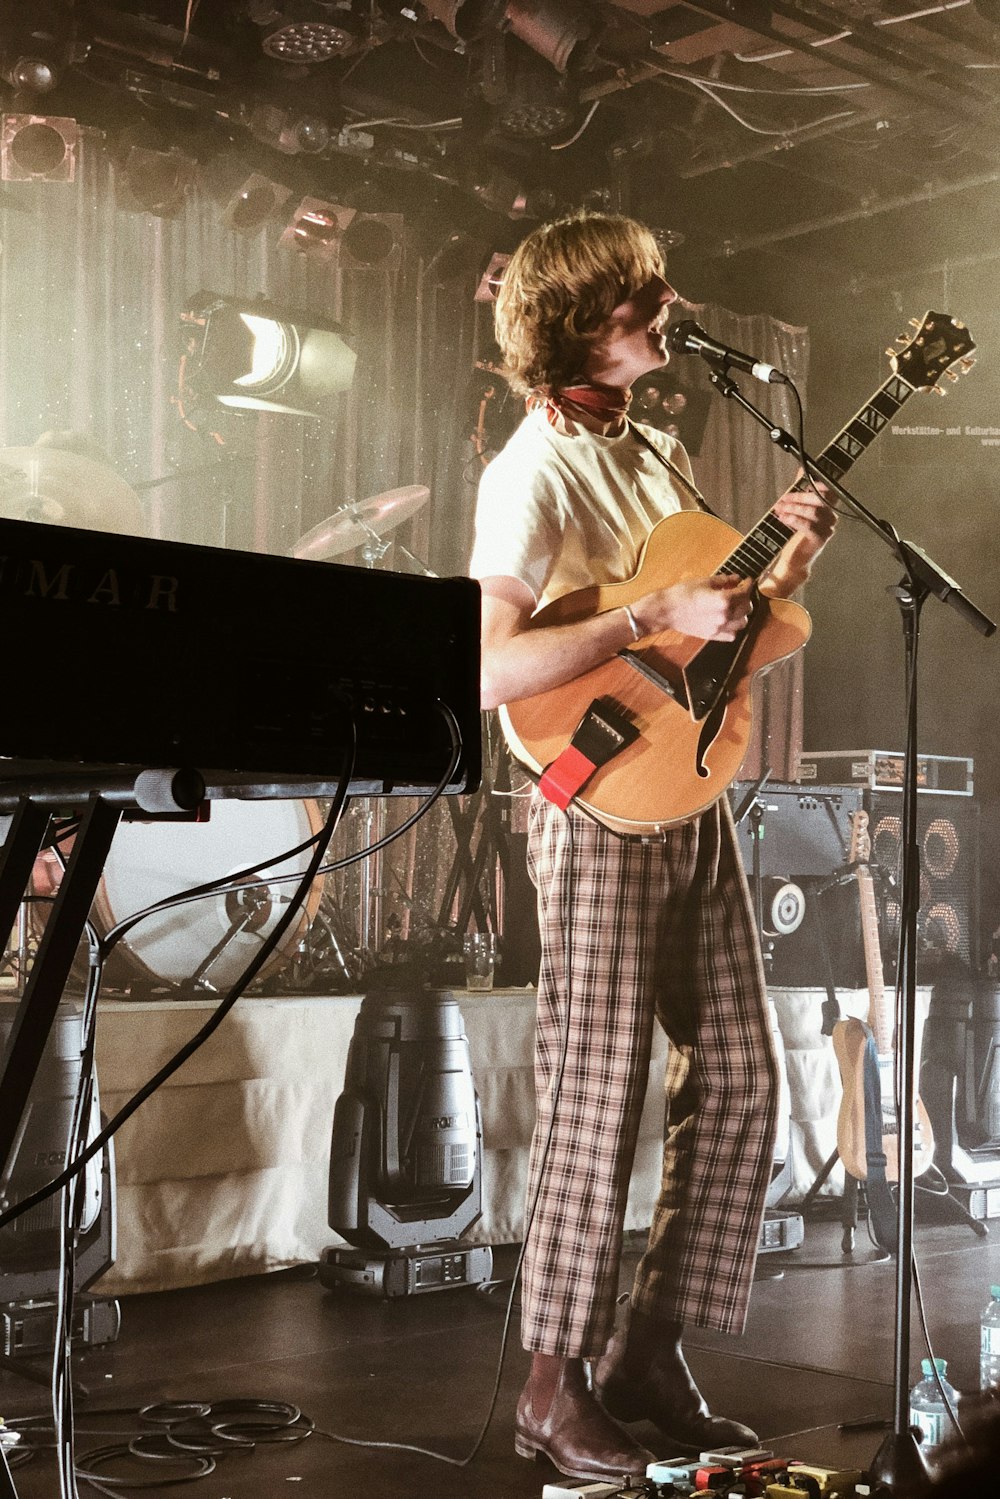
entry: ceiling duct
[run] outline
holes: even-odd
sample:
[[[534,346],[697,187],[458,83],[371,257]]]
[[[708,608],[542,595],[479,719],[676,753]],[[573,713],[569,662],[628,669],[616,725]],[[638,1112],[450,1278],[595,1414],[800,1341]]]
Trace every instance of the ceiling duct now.
[[[583,7],[568,0],[508,0],[503,16],[503,28],[508,30],[534,52],[545,58],[561,73],[565,73],[578,44],[589,37],[593,28],[589,14]]]
[[[554,71],[547,61],[514,37],[497,34],[489,39],[483,59],[482,91],[493,110],[495,126],[504,135],[523,140],[546,140],[568,133],[578,112],[578,95],[575,83],[568,75]]]

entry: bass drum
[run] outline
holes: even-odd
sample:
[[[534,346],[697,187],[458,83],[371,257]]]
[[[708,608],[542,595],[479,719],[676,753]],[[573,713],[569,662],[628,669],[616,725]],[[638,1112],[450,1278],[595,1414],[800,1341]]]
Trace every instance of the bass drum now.
[[[103,935],[133,914],[192,887],[229,877],[298,846],[320,831],[324,820],[318,805],[312,800],[213,800],[207,823],[122,823],[117,830],[94,905],[95,925]],[[148,917],[130,929],[115,947],[107,978],[114,987],[124,987],[131,978],[183,986],[198,981],[216,991],[225,990],[237,980],[285,912],[313,850],[306,849],[249,878],[235,891],[212,894]],[[261,974],[273,973],[289,961],[320,905],[323,878],[314,881],[299,916],[285,934]],[[256,878],[275,876],[292,876],[273,886],[251,884]]]

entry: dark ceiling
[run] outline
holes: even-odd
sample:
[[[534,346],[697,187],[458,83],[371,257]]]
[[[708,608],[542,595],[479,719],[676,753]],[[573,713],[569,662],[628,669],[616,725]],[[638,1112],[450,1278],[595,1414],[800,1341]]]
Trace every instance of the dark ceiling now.
[[[894,270],[994,252],[1000,240],[997,100],[1000,92],[1000,0],[768,4],[761,0],[713,0],[699,4],[651,0],[173,0],[30,0],[8,0],[0,6],[5,111],[71,116],[106,131],[110,150],[124,138],[190,160],[220,183],[246,166],[289,187],[373,210],[440,214],[448,225],[479,224],[500,247],[523,234],[524,221],[583,204],[626,208],[662,229],[687,267],[738,267],[746,254],[773,267],[812,265],[849,288]]]

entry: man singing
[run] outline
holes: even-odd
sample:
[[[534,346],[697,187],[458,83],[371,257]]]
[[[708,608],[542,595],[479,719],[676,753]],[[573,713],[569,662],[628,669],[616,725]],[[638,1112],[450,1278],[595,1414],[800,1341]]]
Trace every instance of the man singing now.
[[[542,947],[536,1038],[537,1117],[529,1171],[528,1207],[535,1201],[525,1257],[522,1332],[532,1367],[517,1408],[515,1446],[523,1456],[546,1456],[564,1474],[589,1480],[642,1474],[651,1456],[619,1422],[650,1420],[664,1435],[664,1449],[754,1444],[754,1432],[737,1421],[711,1415],[681,1352],[685,1323],[739,1333],[744,1324],[773,1152],[778,1084],[757,935],[726,799],[655,839],[621,838],[571,807],[564,813],[535,791],[530,812],[529,865],[537,888]],[[539,608],[580,588],[629,580],[637,571],[644,542],[657,521],[698,504],[687,455],[674,436],[627,420],[632,385],[668,362],[665,326],[673,292],[652,233],[624,216],[582,214],[537,228],[520,244],[505,272],[496,304],[497,337],[512,388],[529,397],[529,414],[482,475],[471,571],[482,584],[482,703],[487,709],[556,688],[645,638],[667,630],[706,640],[732,641],[748,622],[751,583],[721,573],[653,590],[620,607],[566,624],[532,625]],[[662,1187],[624,1325],[614,1326],[623,1220],[656,1019],[670,1038]],[[834,529],[834,513],[816,493],[788,491],[774,511],[793,533],[760,590],[785,597],[801,585]]]

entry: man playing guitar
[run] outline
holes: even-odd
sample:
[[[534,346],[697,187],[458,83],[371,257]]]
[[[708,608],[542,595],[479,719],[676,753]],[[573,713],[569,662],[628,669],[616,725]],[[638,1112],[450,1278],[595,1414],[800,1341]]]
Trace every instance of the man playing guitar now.
[[[744,1324],[773,1149],[778,1086],[757,935],[726,799],[651,838],[622,837],[570,805],[563,811],[535,790],[530,814],[529,863],[538,892],[542,948],[536,1040],[537,1119],[530,1166],[522,1335],[532,1366],[516,1412],[516,1449],[525,1456],[545,1455],[568,1476],[596,1479],[643,1473],[650,1456],[619,1421],[649,1420],[671,1446],[753,1445],[756,1437],[743,1423],[711,1415],[687,1368],[680,1343],[685,1322],[739,1333]],[[559,623],[533,622],[541,607],[591,585],[617,584],[635,575],[648,534],[663,517],[697,506],[688,457],[674,436],[627,421],[630,389],[642,376],[667,364],[666,320],[674,299],[653,234],[631,219],[594,213],[539,227],[524,240],[507,266],[496,304],[497,335],[511,386],[529,396],[529,414],[482,475],[471,571],[482,583],[482,703],[490,709],[559,687],[646,638],[668,630],[701,641],[734,641],[745,627],[755,598],[749,581],[712,570],[633,597],[629,604]],[[671,1040],[662,1188],[624,1326],[614,1327],[623,1221],[656,1019]],[[784,598],[801,585],[834,529],[835,517],[818,493],[788,490],[773,511],[793,534],[761,584],[760,593]]]

